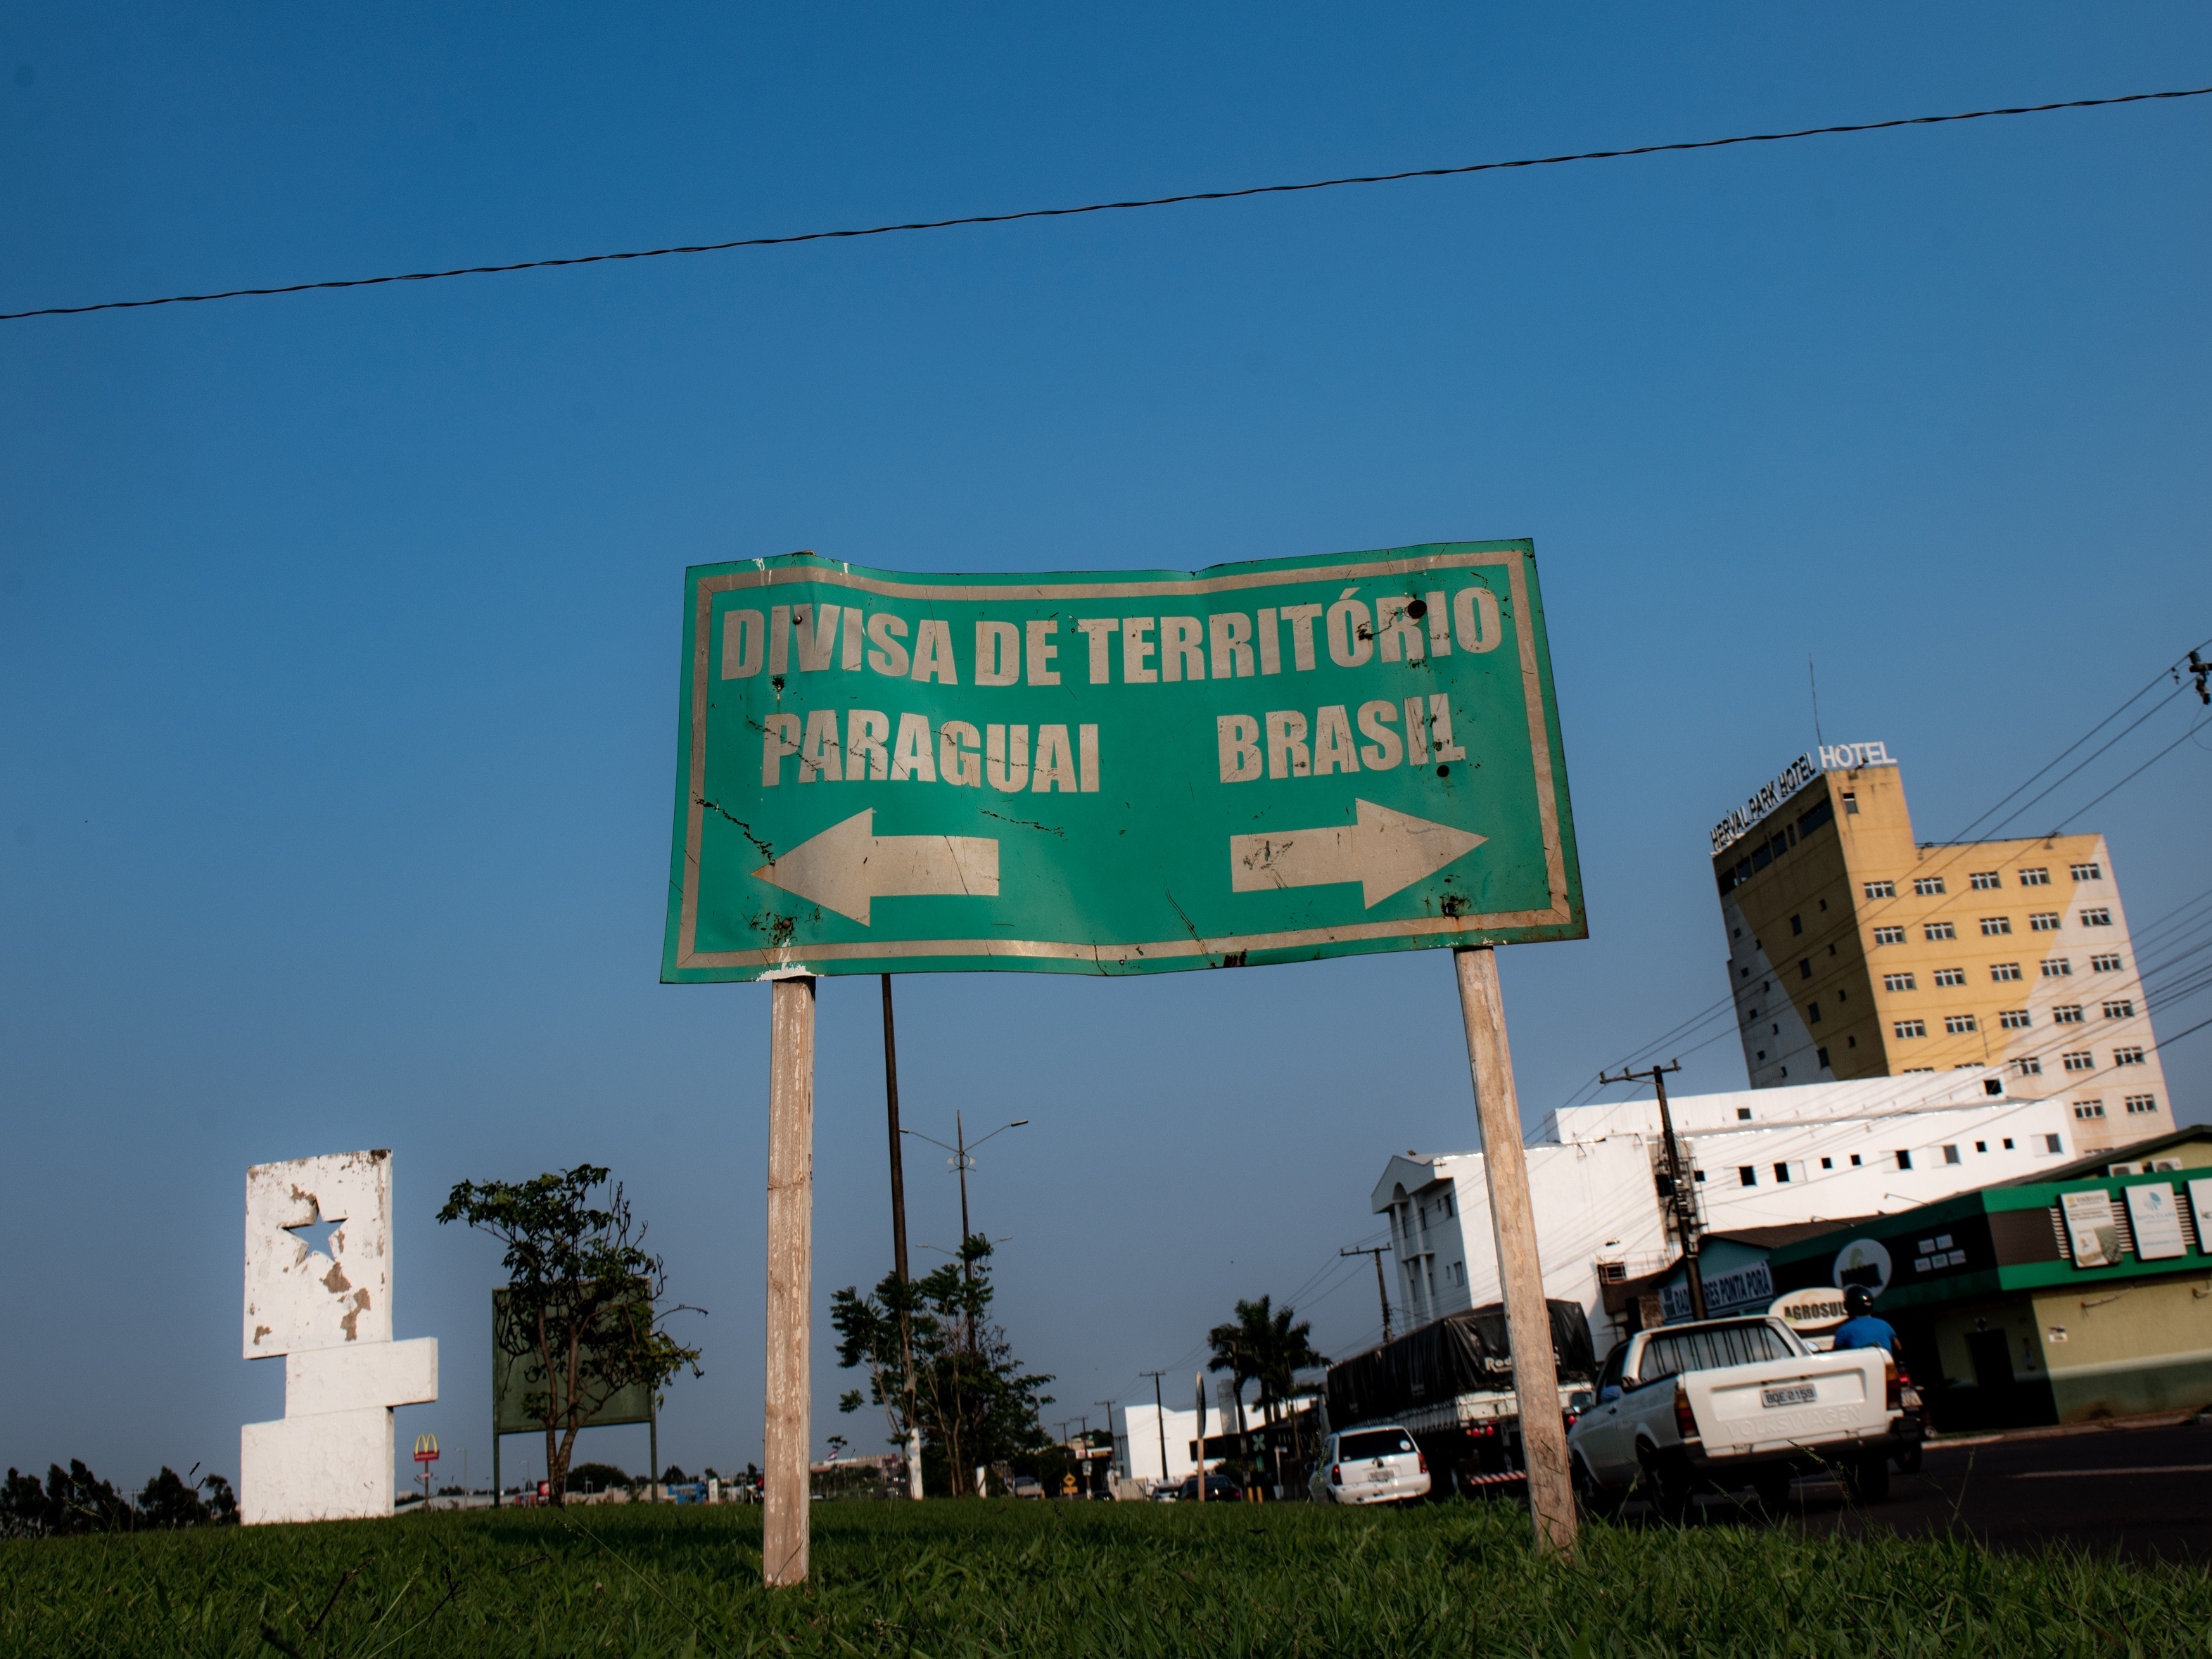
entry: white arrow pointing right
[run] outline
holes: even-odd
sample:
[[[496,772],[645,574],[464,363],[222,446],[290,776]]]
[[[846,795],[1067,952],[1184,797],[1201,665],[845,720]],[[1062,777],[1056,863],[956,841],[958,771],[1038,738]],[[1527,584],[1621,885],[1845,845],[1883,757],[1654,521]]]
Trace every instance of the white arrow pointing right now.
[[[1230,837],[1233,890],[1240,892],[1357,882],[1363,886],[1363,905],[1368,908],[1437,871],[1484,842],[1486,837],[1358,799],[1356,824]]]

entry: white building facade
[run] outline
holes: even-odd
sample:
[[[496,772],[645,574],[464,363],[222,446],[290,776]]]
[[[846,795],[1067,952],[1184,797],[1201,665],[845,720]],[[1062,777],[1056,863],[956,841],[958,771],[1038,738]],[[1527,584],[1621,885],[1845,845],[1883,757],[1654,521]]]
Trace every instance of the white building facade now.
[[[2077,1154],[2065,1103],[2011,1099],[1997,1067],[1686,1097],[1668,1103],[1705,1232],[1888,1213],[2059,1165]],[[1529,1141],[1526,1153],[1547,1297],[1583,1304],[1601,1357],[1615,1338],[1603,1314],[1601,1285],[1659,1270],[1678,1255],[1658,1178],[1666,1166],[1656,1102],[1646,1099],[1556,1111]],[[1400,1299],[1409,1326],[1501,1299],[1483,1156],[1477,1153],[1394,1156],[1373,1191],[1370,1209],[1388,1218]]]

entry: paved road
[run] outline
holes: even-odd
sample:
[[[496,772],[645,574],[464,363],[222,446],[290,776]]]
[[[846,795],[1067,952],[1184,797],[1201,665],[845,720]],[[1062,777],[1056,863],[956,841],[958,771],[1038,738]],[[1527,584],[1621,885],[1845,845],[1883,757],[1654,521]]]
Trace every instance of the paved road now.
[[[1792,1495],[1798,1523],[1810,1531],[1856,1534],[1883,1527],[1910,1535],[1961,1528],[1994,1547],[2027,1550],[2058,1544],[2145,1559],[2212,1563],[2212,1428],[2188,1426],[2100,1431],[1959,1447],[1930,1447],[1917,1475],[1895,1475],[1888,1503],[1856,1509],[1832,1480],[1800,1480]],[[1700,1504],[1700,1521],[1743,1520],[1745,1512],[1730,1500],[1707,1498]],[[1640,1504],[1630,1510],[1631,1522],[1650,1523]]]

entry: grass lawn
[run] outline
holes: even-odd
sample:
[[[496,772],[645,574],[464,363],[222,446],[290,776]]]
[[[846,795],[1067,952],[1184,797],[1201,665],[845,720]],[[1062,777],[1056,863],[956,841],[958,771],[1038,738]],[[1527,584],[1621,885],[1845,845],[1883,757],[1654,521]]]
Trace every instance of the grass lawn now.
[[[1524,1512],[1510,1506],[1456,1503],[1380,1513],[1313,1508],[935,1502],[817,1504],[812,1584],[771,1595],[760,1586],[759,1512],[746,1508],[605,1508],[416,1515],[395,1521],[0,1543],[0,1655],[407,1656],[810,1654],[1425,1655],[2171,1654],[2212,1652],[2212,1577],[2195,1569],[2136,1567],[2106,1559],[1992,1554],[1967,1541],[1809,1540],[1787,1530],[1709,1525],[1682,1532],[1590,1528],[1578,1565],[1559,1568],[1533,1557]]]

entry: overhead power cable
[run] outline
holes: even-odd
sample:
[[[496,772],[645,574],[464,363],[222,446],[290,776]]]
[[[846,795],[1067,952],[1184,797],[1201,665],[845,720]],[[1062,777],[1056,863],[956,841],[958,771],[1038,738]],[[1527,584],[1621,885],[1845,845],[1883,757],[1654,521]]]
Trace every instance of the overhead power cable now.
[[[1942,855],[1924,868],[1924,874],[1942,874],[1972,854],[1984,842],[1963,839],[1990,821],[2027,790],[2088,743],[2179,670],[2180,658],[2153,675],[2145,684],[1994,805],[1968,823],[1960,836],[1927,847]],[[1672,1040],[1679,1042],[1729,1013],[1730,1026],[1680,1052],[1687,1053],[1707,1046],[1735,1030],[1735,987],[1729,995],[1711,1004],[1633,1052],[1623,1066],[1650,1054]],[[2107,737],[2063,777],[2009,811],[1984,836],[1988,840],[2094,760],[2107,753],[2159,708],[2181,694],[2178,688],[2152,705],[2152,708],[2119,732]],[[1849,912],[1805,941],[1801,948],[1814,954],[1822,945],[1856,930],[1902,902],[1901,897]],[[2176,750],[2205,723],[2200,721],[2107,789],[2068,814],[2066,823],[2073,820]],[[1603,1090],[1604,1067],[1589,1080],[1577,1087],[1561,1104],[1561,1109],[1585,1104]]]
[[[2212,86],[1809,128],[1362,175],[897,223],[422,271],[33,309],[0,314],[0,321],[434,280],[884,235],[1212,202],[1689,151],[2155,101],[2212,95]]]

